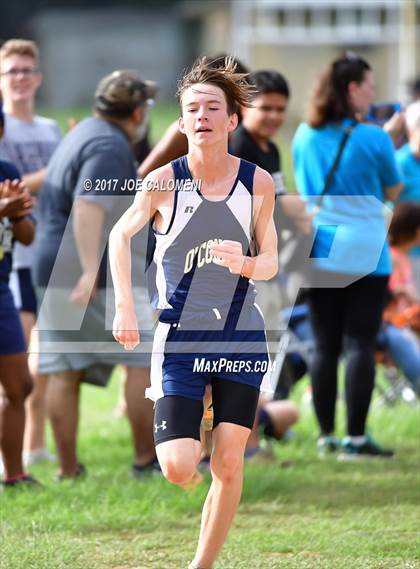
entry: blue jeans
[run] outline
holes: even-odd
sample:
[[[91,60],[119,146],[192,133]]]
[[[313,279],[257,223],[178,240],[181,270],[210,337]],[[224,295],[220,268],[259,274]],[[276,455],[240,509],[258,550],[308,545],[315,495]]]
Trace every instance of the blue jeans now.
[[[416,390],[420,390],[420,348],[417,338],[409,330],[397,327],[391,324],[386,323],[381,331],[381,343],[395,364],[401,369],[405,376],[413,385]]]

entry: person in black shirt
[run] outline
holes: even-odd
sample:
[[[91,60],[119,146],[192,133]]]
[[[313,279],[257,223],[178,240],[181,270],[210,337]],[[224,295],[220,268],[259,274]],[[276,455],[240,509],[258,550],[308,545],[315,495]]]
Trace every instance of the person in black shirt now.
[[[304,233],[309,233],[311,229],[311,216],[306,212],[304,202],[296,195],[288,194],[285,186],[281,169],[281,157],[277,147],[272,140],[282,126],[285,121],[290,94],[289,86],[285,78],[275,70],[262,70],[254,72],[249,75],[249,81],[254,84],[256,91],[252,107],[241,109],[243,121],[232,134],[229,143],[229,151],[240,158],[253,162],[270,173],[274,180],[276,196],[276,203],[274,216],[277,233],[279,237],[279,250],[281,246],[281,234],[284,229],[298,230]],[[267,300],[276,298],[280,301],[280,291],[273,291],[273,283],[263,283],[259,292],[260,305],[267,320],[267,330],[274,330],[277,326],[277,316],[280,305],[274,305]]]
[[[256,86],[257,94],[253,101],[253,107],[242,109],[243,121],[233,133],[230,140],[229,147],[231,153],[256,164],[270,173],[273,177],[276,189],[276,195],[285,195],[285,189],[281,172],[281,163],[280,156],[277,146],[271,141],[283,124],[285,119],[290,93],[288,83],[279,72],[262,70],[250,74],[249,79]]]
[[[281,170],[281,163],[279,151],[276,145],[270,140],[264,141],[264,144],[260,146],[249,130],[241,123],[234,132],[229,146],[231,153],[258,165],[270,173],[274,179],[279,181],[282,177]],[[285,193],[282,181],[276,187],[276,195],[282,195]]]
[[[289,86],[285,78],[277,71],[269,70],[262,70],[249,74],[249,81],[255,85],[256,93],[253,102],[253,107],[241,109],[243,118],[242,122],[232,134],[229,143],[229,151],[240,158],[253,162],[271,174],[275,185],[276,203],[274,218],[279,241],[278,247],[281,248],[281,233],[283,229],[296,230],[308,234],[311,229],[311,217],[306,211],[304,203],[297,194],[288,193],[284,183],[281,165],[281,157],[277,147],[272,140],[282,126],[285,121],[290,94]]]
[[[308,233],[311,228],[311,220],[301,199],[296,195],[288,195],[283,178],[280,153],[272,139],[278,132],[285,121],[290,94],[289,86],[285,78],[275,70],[262,70],[251,73],[247,79],[257,88],[252,107],[242,108],[242,122],[232,134],[229,141],[229,151],[240,158],[256,164],[270,173],[275,184],[276,202],[274,216],[276,228],[280,243],[282,229],[297,229]],[[272,431],[275,423],[280,424],[283,435],[298,419],[298,409],[292,402],[280,401],[271,401],[260,397],[258,419],[248,440],[246,455],[250,457],[259,451],[259,436],[258,421],[265,429],[269,426]],[[279,311],[283,303],[281,290],[276,279],[270,281],[257,283],[258,303],[264,315],[268,335],[277,329]],[[278,332],[274,332],[276,338]]]

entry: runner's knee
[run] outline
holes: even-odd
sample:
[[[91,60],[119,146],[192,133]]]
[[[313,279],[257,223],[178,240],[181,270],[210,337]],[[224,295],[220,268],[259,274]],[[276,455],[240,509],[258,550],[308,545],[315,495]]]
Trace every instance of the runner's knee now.
[[[213,455],[211,461],[211,470],[214,477],[224,483],[230,483],[235,477],[240,469],[242,469],[243,463],[243,456],[236,450],[230,449],[226,449]]]
[[[196,465],[192,462],[188,462],[183,459],[170,459],[161,463],[162,472],[167,480],[172,483],[178,485],[183,485],[189,482],[192,478],[196,470]]]

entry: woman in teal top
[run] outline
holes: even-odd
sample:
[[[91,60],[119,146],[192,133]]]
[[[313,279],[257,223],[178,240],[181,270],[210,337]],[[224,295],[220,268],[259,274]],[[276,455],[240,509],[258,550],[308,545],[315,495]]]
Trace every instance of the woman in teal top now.
[[[366,422],[374,384],[375,366],[375,340],[380,326],[391,263],[389,248],[386,241],[387,223],[384,211],[384,200],[395,200],[401,188],[400,176],[390,135],[378,126],[356,123],[348,140],[321,209],[314,219],[315,244],[314,249],[317,287],[310,288],[309,295],[310,312],[315,335],[316,351],[311,372],[314,405],[321,432],[318,444],[321,453],[339,450],[340,444],[334,436],[338,360],[343,352],[346,357],[347,438],[343,441],[340,457],[345,458],[364,456],[392,456],[393,452],[382,448],[365,435]],[[300,125],[293,140],[293,155],[296,181],[299,192],[306,198],[310,207],[322,191],[346,128],[366,113],[374,98],[374,83],[372,71],[368,63],[353,53],[348,53],[326,67],[318,80],[310,101],[308,121]]]

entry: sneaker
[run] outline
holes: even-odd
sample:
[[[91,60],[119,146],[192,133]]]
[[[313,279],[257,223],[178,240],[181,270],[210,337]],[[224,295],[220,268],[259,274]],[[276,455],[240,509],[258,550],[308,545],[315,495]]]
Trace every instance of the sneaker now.
[[[44,461],[53,462],[56,460],[56,456],[49,451],[48,448],[43,448],[32,451],[24,452],[23,456],[24,466],[30,466]]]
[[[87,471],[86,467],[82,464],[78,464],[76,473],[72,475],[66,475],[58,474],[54,477],[54,481],[56,482],[60,482],[68,480],[76,480],[82,478],[83,478],[87,475]]]
[[[161,474],[161,468],[158,460],[155,458],[150,462],[143,465],[134,464],[131,466],[130,473],[131,478],[136,479],[142,479],[151,475],[157,474]]]
[[[317,443],[317,453],[320,458],[324,458],[335,453],[339,451],[341,447],[340,439],[334,436],[330,435],[319,436]]]
[[[356,444],[351,441],[349,437],[347,437],[343,441],[342,448],[337,460],[342,461],[349,461],[367,458],[383,458],[390,459],[394,457],[395,453],[392,449],[385,449],[380,446],[371,438],[367,436],[364,443]]]
[[[29,474],[24,474],[19,476],[2,480],[1,479],[1,484],[4,489],[14,487],[41,487],[41,484],[34,478]]]

